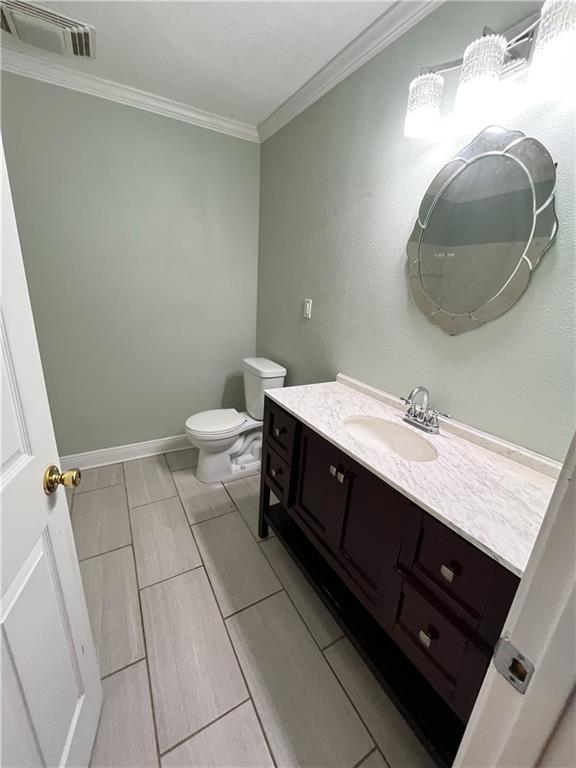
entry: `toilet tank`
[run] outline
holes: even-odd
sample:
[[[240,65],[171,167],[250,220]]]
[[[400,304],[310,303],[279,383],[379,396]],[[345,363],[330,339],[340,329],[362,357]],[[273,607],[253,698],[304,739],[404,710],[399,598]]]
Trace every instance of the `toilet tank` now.
[[[263,420],[264,402],[264,390],[283,387],[287,369],[270,360],[265,358],[254,357],[243,359],[243,371],[246,406],[247,411],[254,419]]]

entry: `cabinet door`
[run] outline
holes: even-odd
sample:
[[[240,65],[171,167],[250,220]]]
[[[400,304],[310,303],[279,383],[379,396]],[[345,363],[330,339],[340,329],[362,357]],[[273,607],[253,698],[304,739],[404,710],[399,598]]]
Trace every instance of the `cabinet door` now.
[[[349,487],[349,476],[342,464],[343,454],[332,445],[309,429],[303,429],[300,444],[300,457],[296,497],[293,510],[306,524],[333,552],[337,551]]]
[[[407,538],[415,538],[420,524],[421,511],[405,497],[356,463],[352,461],[349,471],[350,486],[338,554],[340,560],[355,581],[378,609],[381,619],[389,626],[393,625],[402,585],[402,575],[397,567],[402,542]]]

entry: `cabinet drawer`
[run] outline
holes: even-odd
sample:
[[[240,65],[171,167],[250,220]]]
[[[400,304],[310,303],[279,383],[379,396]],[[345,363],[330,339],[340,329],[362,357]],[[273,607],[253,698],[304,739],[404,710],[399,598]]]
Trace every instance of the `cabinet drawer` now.
[[[289,503],[291,470],[288,464],[273,450],[265,444],[263,448],[262,467],[262,472],[267,483],[274,492],[281,504],[286,508]]]
[[[291,466],[295,435],[296,420],[268,398],[266,398],[264,425],[264,440]]]
[[[425,597],[409,584],[405,583],[398,617],[397,625],[415,646],[430,660],[439,667],[444,674],[452,680],[456,680],[460,671],[468,643],[468,637],[458,628],[453,624]]]
[[[480,617],[490,596],[494,574],[502,567],[475,547],[431,517],[424,516],[419,543],[416,552],[413,570],[415,576],[425,581],[431,581],[441,592],[458,602],[473,616]]]
[[[393,638],[410,660],[444,699],[463,722],[468,720],[489,664],[490,656],[485,647],[479,645],[460,627],[452,623],[438,606],[430,602],[426,596],[405,580],[397,621],[392,632]]]

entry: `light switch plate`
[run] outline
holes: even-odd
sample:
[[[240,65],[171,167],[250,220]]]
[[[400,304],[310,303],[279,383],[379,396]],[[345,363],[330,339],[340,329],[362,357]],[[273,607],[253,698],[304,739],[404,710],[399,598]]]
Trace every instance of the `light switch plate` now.
[[[305,299],[304,301],[303,310],[304,318],[309,319],[311,318],[312,308],[312,299]]]

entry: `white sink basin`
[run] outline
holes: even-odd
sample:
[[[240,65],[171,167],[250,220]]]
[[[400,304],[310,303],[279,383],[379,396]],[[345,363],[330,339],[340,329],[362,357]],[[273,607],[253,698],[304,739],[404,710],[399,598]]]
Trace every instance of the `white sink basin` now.
[[[355,439],[372,447],[387,451],[391,450],[407,461],[416,461],[423,462],[435,460],[438,456],[437,449],[428,439],[414,431],[402,425],[379,417],[365,416],[360,415],[345,418],[342,423],[346,429]]]

